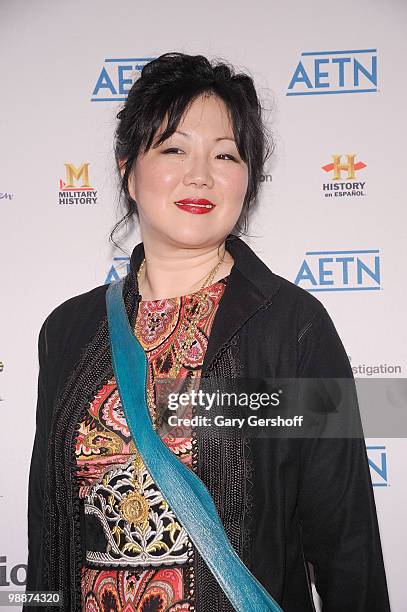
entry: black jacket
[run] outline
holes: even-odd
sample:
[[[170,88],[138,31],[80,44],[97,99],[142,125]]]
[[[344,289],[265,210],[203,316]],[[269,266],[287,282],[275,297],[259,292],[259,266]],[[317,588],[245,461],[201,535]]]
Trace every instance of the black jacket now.
[[[390,611],[375,505],[364,440],[360,438],[326,439],[229,439],[223,441],[206,439],[198,443],[195,469],[210,490],[232,544],[250,569],[286,612],[310,612],[314,610],[306,561],[313,563],[317,590],[322,600],[324,612],[385,612]],[[75,481],[74,433],[77,423],[93,394],[112,374],[106,317],[105,296],[107,285],[102,285],[66,301],[53,310],[43,323],[39,336],[39,364],[37,422],[30,470],[28,508],[28,557],[27,590],[63,590],[65,610],[80,610],[80,570],[87,544],[86,521]],[[353,378],[348,358],[330,317],[320,301],[311,294],[272,272],[241,239],[229,234],[225,244],[235,261],[214,320],[201,375],[206,377]],[[207,612],[233,610],[200,557],[196,555],[197,610]],[[133,250],[123,293],[130,322],[134,323],[139,300],[136,273],[144,256],[143,244],[139,243]]]

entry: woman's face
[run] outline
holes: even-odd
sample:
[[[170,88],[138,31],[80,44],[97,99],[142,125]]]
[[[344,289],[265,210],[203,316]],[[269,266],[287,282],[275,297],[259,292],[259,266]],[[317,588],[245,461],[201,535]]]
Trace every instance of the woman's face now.
[[[129,190],[138,207],[142,240],[160,241],[179,248],[215,246],[221,243],[234,227],[240,215],[248,185],[248,171],[246,163],[240,158],[225,105],[221,99],[213,95],[209,97],[201,96],[194,101],[186,112],[175,133],[157,148],[151,148],[147,153],[140,155],[135,164],[129,182]],[[186,199],[206,199],[216,205],[205,214],[197,214],[181,208],[175,202]],[[155,137],[156,141],[164,129],[162,125]]]

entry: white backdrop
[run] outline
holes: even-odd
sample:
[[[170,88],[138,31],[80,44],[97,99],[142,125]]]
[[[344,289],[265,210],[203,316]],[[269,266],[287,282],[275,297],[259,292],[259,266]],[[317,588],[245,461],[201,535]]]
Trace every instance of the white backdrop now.
[[[0,6],[1,39],[1,152],[0,199],[2,283],[0,365],[1,430],[0,545],[0,589],[25,589],[27,483],[35,420],[38,333],[44,318],[62,301],[127,272],[122,253],[110,247],[107,236],[119,215],[112,142],[117,112],[131,81],[148,60],[170,50],[228,59],[238,70],[248,71],[254,78],[277,144],[274,156],[265,171],[260,203],[251,224],[248,242],[273,271],[314,292],[330,312],[358,377],[406,377],[405,275],[407,217],[404,194],[406,125],[405,106],[407,91],[405,75],[407,4],[401,0],[323,2],[206,2],[200,5],[181,0],[157,4],[100,1],[67,2],[4,0]],[[407,611],[405,580],[402,571],[406,564],[406,496],[403,476],[406,453],[405,438],[366,438],[371,467],[392,607],[395,612]],[[89,190],[83,188],[85,173],[75,179],[67,195],[67,164],[76,169],[88,163]],[[128,254],[140,238],[135,229],[126,239]]]

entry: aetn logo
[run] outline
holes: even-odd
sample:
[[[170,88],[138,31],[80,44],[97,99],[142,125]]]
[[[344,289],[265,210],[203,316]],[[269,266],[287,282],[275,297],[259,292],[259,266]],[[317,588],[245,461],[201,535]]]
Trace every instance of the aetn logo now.
[[[125,101],[128,93],[133,83],[140,75],[142,68],[150,61],[155,58],[142,57],[138,58],[111,58],[105,59],[92,93],[91,102],[101,101],[99,102]]]
[[[364,250],[311,251],[307,252],[294,282],[310,292],[325,291],[376,290],[380,289],[380,257],[378,249]]]
[[[388,485],[388,478],[387,455],[386,446],[367,446],[368,459],[373,487],[378,486],[384,487]]]
[[[104,284],[109,284],[112,282],[117,281],[127,275],[130,271],[130,257],[113,257],[113,263],[106,277]]]
[[[377,92],[377,49],[360,49],[356,50],[308,52],[301,53],[301,59],[295,69],[287,90],[286,96],[326,94]]]

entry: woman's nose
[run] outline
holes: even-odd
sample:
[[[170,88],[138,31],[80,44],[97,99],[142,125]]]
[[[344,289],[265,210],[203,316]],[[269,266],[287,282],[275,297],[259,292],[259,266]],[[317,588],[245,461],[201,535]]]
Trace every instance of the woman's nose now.
[[[206,184],[210,188],[213,184],[213,178],[211,170],[210,165],[207,160],[201,158],[199,159],[195,158],[194,160],[191,160],[186,169],[184,177],[184,184],[190,184],[192,183],[200,185]]]

